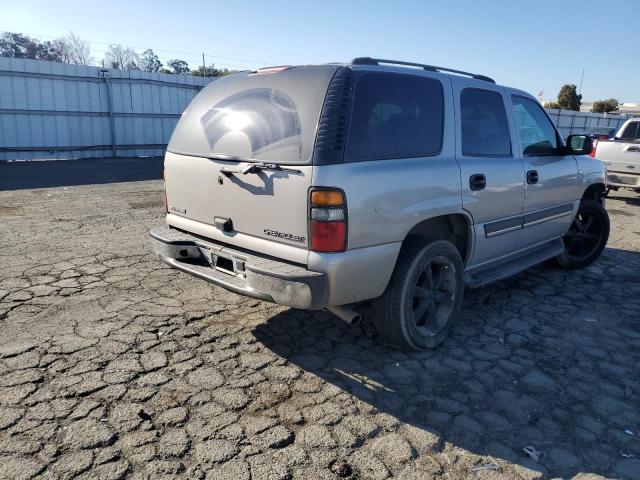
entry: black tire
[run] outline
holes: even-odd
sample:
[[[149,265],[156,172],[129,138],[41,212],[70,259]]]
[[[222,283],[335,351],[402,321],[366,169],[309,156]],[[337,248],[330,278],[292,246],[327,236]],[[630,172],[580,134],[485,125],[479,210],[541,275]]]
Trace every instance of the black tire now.
[[[382,341],[405,350],[421,351],[434,348],[441,344],[460,315],[464,291],[463,275],[464,267],[460,254],[454,245],[448,241],[438,240],[425,245],[410,245],[402,252],[389,283],[383,295],[374,301],[373,321]]]
[[[601,203],[591,199],[583,199],[581,203],[577,214],[571,226],[563,238],[565,249],[563,253],[555,258],[556,262],[564,269],[580,269],[589,265],[599,258],[607,243],[610,230],[610,223],[608,213]]]

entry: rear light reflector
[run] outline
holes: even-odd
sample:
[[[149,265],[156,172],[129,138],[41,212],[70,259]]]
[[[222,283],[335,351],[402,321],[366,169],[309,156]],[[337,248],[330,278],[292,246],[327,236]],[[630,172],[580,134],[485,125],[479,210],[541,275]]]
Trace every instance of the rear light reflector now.
[[[340,208],[316,208],[311,209],[311,219],[313,220],[327,222],[343,221],[345,218],[344,209]]]
[[[346,202],[344,194],[340,189],[323,188],[322,189],[312,190],[309,199],[309,229],[310,247],[312,251],[329,253],[330,252],[341,252],[346,250],[347,240],[347,217]]]
[[[590,157],[595,158],[597,147],[599,140],[595,139],[592,143],[592,150],[589,154]]]
[[[322,222],[311,220],[311,250],[318,252],[335,252],[344,251],[346,243],[346,226],[345,222]]]
[[[345,203],[344,200],[344,196],[342,192],[338,190],[320,190],[311,192],[311,201],[312,205],[325,206],[341,206]]]

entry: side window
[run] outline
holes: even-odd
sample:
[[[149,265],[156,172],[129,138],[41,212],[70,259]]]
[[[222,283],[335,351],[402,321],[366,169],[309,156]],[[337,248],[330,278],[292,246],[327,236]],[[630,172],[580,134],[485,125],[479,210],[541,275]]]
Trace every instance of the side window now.
[[[555,129],[540,105],[536,102],[530,99],[513,94],[512,98],[516,126],[524,155],[553,155],[557,154],[558,140]]]
[[[442,85],[438,80],[426,77],[390,74],[366,73],[358,81],[355,89],[347,149],[347,161],[355,161],[436,155],[442,147],[444,104]]]
[[[465,88],[460,95],[461,119],[462,154],[466,156],[512,156],[511,146],[508,122],[501,93],[475,88]]]
[[[627,140],[633,140],[640,139],[640,122],[633,122],[628,124],[622,133],[620,138]]]

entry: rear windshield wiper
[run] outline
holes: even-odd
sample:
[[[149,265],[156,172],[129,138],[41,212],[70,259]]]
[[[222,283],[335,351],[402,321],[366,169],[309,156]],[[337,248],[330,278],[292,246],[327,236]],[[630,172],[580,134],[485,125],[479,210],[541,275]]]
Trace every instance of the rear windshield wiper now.
[[[256,173],[262,170],[269,170],[286,172],[293,173],[301,173],[301,170],[293,168],[284,167],[278,164],[261,162],[257,162],[255,163],[251,163],[243,168],[236,168],[224,166],[220,169],[220,172],[227,175],[232,174],[241,174],[245,175],[251,173]]]

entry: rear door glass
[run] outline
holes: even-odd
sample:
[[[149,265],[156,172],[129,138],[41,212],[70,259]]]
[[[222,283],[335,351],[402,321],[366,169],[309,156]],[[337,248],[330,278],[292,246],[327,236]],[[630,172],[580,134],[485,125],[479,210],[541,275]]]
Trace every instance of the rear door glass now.
[[[488,90],[475,88],[465,88],[460,95],[461,122],[462,152],[463,156],[511,156],[511,147],[509,127],[503,100],[500,93]]]
[[[357,161],[438,155],[442,147],[444,105],[442,85],[439,80],[421,76],[375,73],[368,73],[361,76],[356,84],[347,147],[347,161]]]

